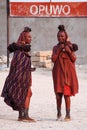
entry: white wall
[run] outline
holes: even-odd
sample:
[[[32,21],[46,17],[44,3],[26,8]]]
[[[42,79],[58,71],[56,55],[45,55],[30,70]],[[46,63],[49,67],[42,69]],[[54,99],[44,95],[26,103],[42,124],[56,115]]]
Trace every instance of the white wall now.
[[[9,32],[10,38],[9,36],[10,42],[16,42],[21,31],[23,30],[24,26],[30,26],[32,29],[32,38],[33,36],[32,45],[32,51],[47,50],[51,50],[54,45],[57,44],[57,39],[56,37],[58,29],[57,28],[59,24],[64,24],[66,28],[66,30],[70,38],[73,43],[77,43],[79,47],[79,52],[78,50],[77,55],[82,56],[87,56],[87,18],[9,18],[10,25],[9,28]],[[1,40],[0,47],[0,55],[7,54],[6,50],[7,42],[7,31],[6,14],[6,0],[1,0],[0,3],[0,37],[0,42]],[[86,64],[87,62],[87,58],[84,60]],[[83,60],[82,58],[81,60]]]

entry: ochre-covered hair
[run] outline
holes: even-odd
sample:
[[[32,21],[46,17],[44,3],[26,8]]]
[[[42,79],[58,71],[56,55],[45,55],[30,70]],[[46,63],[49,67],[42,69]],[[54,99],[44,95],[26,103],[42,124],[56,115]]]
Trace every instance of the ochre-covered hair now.
[[[24,29],[21,33],[17,41],[17,44],[25,44],[25,37],[26,33],[31,32],[31,28],[27,27],[24,27]]]
[[[58,28],[59,30],[57,36],[59,33],[60,32],[64,32],[66,36],[66,41],[68,39],[68,35],[65,29],[65,26],[63,25],[59,25]]]

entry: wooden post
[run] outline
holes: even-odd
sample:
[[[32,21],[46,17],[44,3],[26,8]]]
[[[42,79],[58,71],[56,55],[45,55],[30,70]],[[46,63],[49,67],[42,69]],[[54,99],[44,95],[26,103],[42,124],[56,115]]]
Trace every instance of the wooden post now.
[[[7,4],[6,2],[7,12],[7,48],[9,44],[9,0],[6,0]],[[7,67],[9,67],[9,53],[7,49]]]

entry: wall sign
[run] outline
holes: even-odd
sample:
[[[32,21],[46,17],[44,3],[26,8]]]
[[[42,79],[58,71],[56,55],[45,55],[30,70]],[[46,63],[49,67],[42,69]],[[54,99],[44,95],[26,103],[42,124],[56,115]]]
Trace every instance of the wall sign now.
[[[12,17],[87,17],[87,0],[9,0],[9,1],[10,14],[8,14]]]

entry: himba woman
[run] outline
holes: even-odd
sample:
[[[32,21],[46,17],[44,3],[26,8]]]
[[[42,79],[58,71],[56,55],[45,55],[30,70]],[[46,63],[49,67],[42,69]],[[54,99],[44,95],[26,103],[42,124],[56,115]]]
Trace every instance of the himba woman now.
[[[7,76],[1,96],[4,97],[4,100],[6,104],[12,107],[12,109],[18,111],[19,113],[18,121],[22,121],[35,122],[35,120],[29,117],[28,112],[29,107],[30,103],[30,99],[32,95],[31,87],[32,83],[31,71],[34,71],[35,69],[36,68],[31,68],[31,55],[30,57],[29,52],[31,49],[31,45],[30,45],[32,38],[30,32],[31,32],[31,28],[27,27],[26,26],[20,35],[18,39],[17,43],[13,43],[8,46],[9,53],[10,52],[14,52],[14,54],[11,62],[10,69],[8,76]]]
[[[78,48],[79,47],[75,44],[72,44],[71,42],[67,40],[68,38],[67,31],[66,33],[64,25],[59,25],[58,29],[59,29],[58,33],[57,34],[57,38],[59,42],[58,44],[53,47],[52,56],[52,62],[54,63],[52,71],[54,87],[54,91],[56,96],[57,110],[57,120],[61,120],[63,118],[61,118],[62,116],[61,111],[62,99],[63,95],[65,100],[66,114],[64,120],[67,121],[71,119],[70,112],[70,107],[71,103],[70,96],[75,96],[76,93],[78,93],[78,81],[76,73],[75,66],[76,57],[75,52]]]

